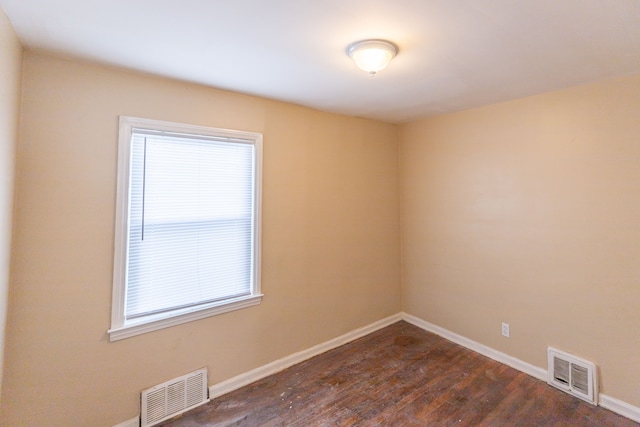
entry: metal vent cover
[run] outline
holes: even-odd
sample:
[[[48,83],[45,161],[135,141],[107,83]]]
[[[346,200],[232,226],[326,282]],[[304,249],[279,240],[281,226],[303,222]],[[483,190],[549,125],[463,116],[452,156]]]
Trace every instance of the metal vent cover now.
[[[596,367],[594,363],[585,360],[553,348],[548,347],[548,383],[553,386],[595,405],[598,403]]]
[[[195,407],[208,402],[207,375],[207,368],[201,369],[144,390],[141,393],[141,427],[150,427]]]

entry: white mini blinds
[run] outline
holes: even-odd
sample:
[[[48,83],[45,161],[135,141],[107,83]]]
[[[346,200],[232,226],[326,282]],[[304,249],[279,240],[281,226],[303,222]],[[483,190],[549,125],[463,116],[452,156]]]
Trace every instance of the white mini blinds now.
[[[118,203],[114,281],[114,308],[112,318],[111,340],[117,339],[259,303],[259,239],[261,134],[206,128],[124,117],[121,121]]]

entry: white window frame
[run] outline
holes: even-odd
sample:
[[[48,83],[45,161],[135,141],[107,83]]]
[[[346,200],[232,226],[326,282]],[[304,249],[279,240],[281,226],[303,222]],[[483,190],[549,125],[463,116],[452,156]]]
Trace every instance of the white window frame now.
[[[262,135],[258,133],[215,128],[124,116],[120,116],[118,157],[117,193],[115,223],[114,262],[111,328],[108,330],[110,341],[114,341],[223,313],[260,304],[262,298],[260,282],[261,240]],[[225,300],[132,320],[125,320],[125,307],[128,255],[129,205],[131,159],[131,139],[133,129],[146,129],[171,133],[212,137],[233,141],[253,144],[255,156],[254,185],[253,272],[252,288],[250,295]]]

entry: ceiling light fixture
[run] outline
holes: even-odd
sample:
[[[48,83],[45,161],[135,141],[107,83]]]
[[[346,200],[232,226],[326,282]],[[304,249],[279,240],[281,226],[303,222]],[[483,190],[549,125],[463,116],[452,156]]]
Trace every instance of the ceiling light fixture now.
[[[354,61],[359,68],[373,75],[387,66],[393,57],[397,54],[398,50],[396,46],[390,42],[383,40],[371,39],[354,42],[347,47],[347,53]]]

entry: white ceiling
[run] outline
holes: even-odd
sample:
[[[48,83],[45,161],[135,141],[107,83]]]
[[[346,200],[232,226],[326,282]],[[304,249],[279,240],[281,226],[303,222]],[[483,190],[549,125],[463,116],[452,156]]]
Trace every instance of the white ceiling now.
[[[520,97],[625,74],[640,73],[640,0],[0,0],[20,39],[27,48],[42,49],[66,55],[313,107],[318,109],[394,122],[404,122],[432,115]],[[399,46],[400,52],[387,69],[372,77],[357,69],[345,52],[348,43],[365,38],[385,38]]]

